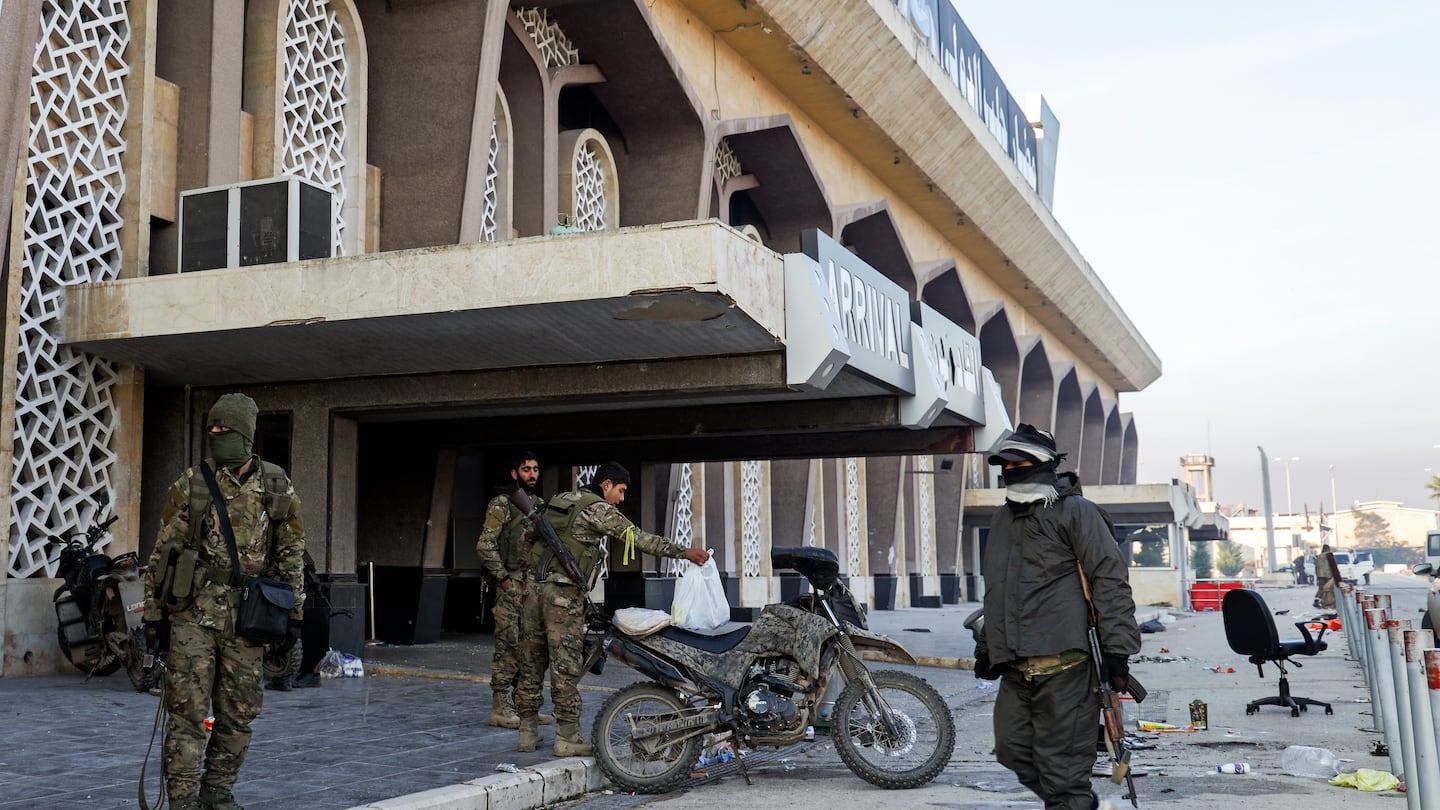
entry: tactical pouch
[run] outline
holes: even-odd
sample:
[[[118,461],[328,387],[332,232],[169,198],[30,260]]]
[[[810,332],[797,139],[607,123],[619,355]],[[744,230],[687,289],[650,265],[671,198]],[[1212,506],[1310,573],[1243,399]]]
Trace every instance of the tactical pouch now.
[[[171,561],[167,568],[162,592],[165,596],[166,607],[173,611],[185,609],[193,601],[195,580],[197,567],[203,568],[199,563],[199,555],[197,550],[188,548],[169,555]]]

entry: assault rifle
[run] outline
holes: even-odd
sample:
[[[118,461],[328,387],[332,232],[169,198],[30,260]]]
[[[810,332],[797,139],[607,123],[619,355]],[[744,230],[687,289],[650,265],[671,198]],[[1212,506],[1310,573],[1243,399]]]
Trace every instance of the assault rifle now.
[[[1097,691],[1105,730],[1107,752],[1112,764],[1111,781],[1117,784],[1124,780],[1129,792],[1127,797],[1134,808],[1138,808],[1138,800],[1130,768],[1130,752],[1126,745],[1122,718],[1118,702],[1119,698],[1107,677],[1103,663],[1103,654],[1098,635],[1098,619],[1088,581],[1083,570],[1077,560],[1077,568],[1089,612],[1088,638],[1090,649],[1090,656],[1097,673],[1099,684]],[[1129,675],[1125,689],[1137,703],[1143,702],[1148,693],[1134,676]]]
[[[552,525],[538,513],[537,509],[522,487],[517,486],[509,496],[510,502],[514,505],[534,523],[545,545],[545,549],[536,568],[536,576],[542,576],[547,572],[552,561],[558,559],[565,574],[583,591],[588,591],[589,582],[572,553],[565,546]]]

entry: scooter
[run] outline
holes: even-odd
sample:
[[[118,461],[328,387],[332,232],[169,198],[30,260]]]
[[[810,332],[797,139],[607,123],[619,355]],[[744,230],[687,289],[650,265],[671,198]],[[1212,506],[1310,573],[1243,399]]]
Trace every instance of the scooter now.
[[[90,527],[80,534],[50,536],[50,542],[60,547],[57,570],[64,583],[56,590],[53,598],[58,624],[57,636],[61,650],[72,664],[89,676],[109,675],[123,667],[136,691],[148,691],[154,683],[152,667],[145,667],[144,590],[141,567],[136,552],[128,552],[112,558],[97,548],[108,529],[117,519],[114,515],[102,521],[99,516],[108,504],[108,499],[102,496],[100,508]]]

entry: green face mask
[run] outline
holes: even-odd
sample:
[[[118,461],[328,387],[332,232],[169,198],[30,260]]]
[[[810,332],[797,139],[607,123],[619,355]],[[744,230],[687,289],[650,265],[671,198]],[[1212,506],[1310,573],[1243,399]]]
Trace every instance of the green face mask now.
[[[208,435],[208,445],[210,457],[220,466],[228,468],[238,467],[251,457],[251,444],[240,434],[234,431],[220,433],[213,433]]]

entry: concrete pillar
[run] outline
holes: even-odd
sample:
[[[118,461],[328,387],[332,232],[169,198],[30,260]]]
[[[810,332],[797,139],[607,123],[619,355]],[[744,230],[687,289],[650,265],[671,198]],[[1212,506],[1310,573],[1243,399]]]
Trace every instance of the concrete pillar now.
[[[769,553],[772,548],[770,466],[768,461],[731,462],[728,473],[733,482],[731,504],[738,554],[735,571],[740,577],[740,607],[762,607],[774,600],[774,595],[778,588],[773,581]]]
[[[357,512],[358,502],[357,482],[359,450],[358,423],[355,419],[332,414],[329,427],[330,439],[328,458],[328,476],[329,516],[328,537],[318,538],[316,532],[307,529],[307,545],[321,570],[337,574],[354,575],[358,562]]]
[[[131,38],[129,52],[130,72],[124,79],[124,90],[128,104],[127,117],[124,126],[127,145],[121,161],[126,178],[127,192],[120,201],[121,227],[121,263],[119,278],[143,277],[149,274],[151,238],[151,216],[152,182],[160,169],[156,164],[157,160],[174,159],[174,155],[156,156],[154,148],[157,121],[155,69],[156,64],[157,11],[160,0],[132,0],[128,9]]]

